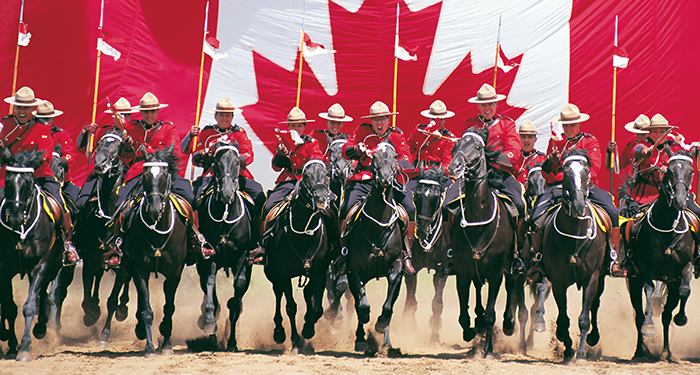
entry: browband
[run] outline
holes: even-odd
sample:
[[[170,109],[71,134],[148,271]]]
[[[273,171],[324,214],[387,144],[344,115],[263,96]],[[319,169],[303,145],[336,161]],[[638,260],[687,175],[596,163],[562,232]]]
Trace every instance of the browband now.
[[[437,182],[432,180],[426,179],[422,179],[418,181],[418,183],[429,184],[434,185],[441,186],[440,183]]]
[[[104,139],[114,139],[120,142],[120,144],[123,140],[122,137],[121,137],[118,135],[110,133],[111,134],[106,134],[101,138]]]
[[[6,171],[12,172],[23,173],[27,173],[29,172],[34,173],[35,171],[35,169],[30,167],[19,167],[7,166],[6,169]]]
[[[224,145],[217,148],[214,154],[216,156],[220,151],[225,150],[232,150],[237,154],[235,155],[239,155],[239,151],[235,146],[231,145]]]
[[[693,163],[693,159],[688,156],[684,155],[675,155],[671,157],[670,157],[668,161],[669,162],[673,161],[674,160],[685,160],[691,163],[691,164]]]
[[[528,173],[528,178],[530,175],[531,174],[536,171],[540,171],[543,169],[539,166],[537,166],[532,168],[531,168]]]
[[[462,138],[469,136],[475,138],[479,141],[481,145],[485,147],[485,144],[483,138],[477,134],[473,132],[465,132],[462,136]]]
[[[304,172],[306,167],[311,164],[318,163],[319,163],[325,167],[327,165],[322,161],[317,159],[313,159],[308,161],[307,161],[302,168],[302,175]]]
[[[166,162],[145,162],[143,165],[144,169],[146,167],[167,167],[170,165]]]
[[[588,162],[585,156],[581,155],[571,155],[564,159],[563,163],[567,163],[568,161],[572,161],[576,160],[586,162]]]

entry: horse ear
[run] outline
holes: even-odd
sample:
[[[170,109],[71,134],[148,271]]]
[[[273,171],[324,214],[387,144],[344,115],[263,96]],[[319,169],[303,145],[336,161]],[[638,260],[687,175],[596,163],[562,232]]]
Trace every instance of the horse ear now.
[[[36,155],[35,156],[32,161],[32,166],[35,170],[40,168],[42,165],[44,161],[43,159],[44,153],[45,155],[44,151],[37,151]]]
[[[59,154],[60,155],[62,151],[62,147],[60,143],[58,143],[54,146],[53,151]]]
[[[12,154],[9,147],[4,147],[3,155],[3,159],[5,162],[11,158],[12,156]]]
[[[142,143],[139,148],[139,151],[144,159],[147,160],[149,155],[144,145]]]
[[[674,154],[673,153],[670,148],[668,144],[665,144],[664,147],[664,149],[667,155],[670,157]]]

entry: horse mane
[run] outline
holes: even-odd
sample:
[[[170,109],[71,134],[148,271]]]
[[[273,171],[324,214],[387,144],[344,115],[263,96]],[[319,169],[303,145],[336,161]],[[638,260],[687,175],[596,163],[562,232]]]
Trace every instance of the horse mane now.
[[[10,157],[11,158],[7,161],[7,165],[18,167],[29,167],[37,169],[42,165],[44,152],[37,149],[33,150],[21,151]]]
[[[420,171],[418,176],[419,180],[423,179],[435,181],[443,185],[445,181],[446,181],[448,177],[444,169],[440,167],[441,168],[430,168]]]
[[[496,162],[501,152],[497,150],[492,146],[488,146],[488,140],[489,133],[488,129],[483,129],[475,127],[471,127],[464,132],[471,132],[479,135],[482,139],[485,145],[487,145],[484,149],[485,156],[487,164],[491,166]]]
[[[151,160],[156,160],[166,162],[168,163],[168,173],[174,173],[179,171],[179,164],[178,166],[179,159],[174,153],[174,147],[175,146],[171,145],[165,148],[157,150],[152,156]]]
[[[588,150],[582,149],[576,149],[569,151],[565,152],[562,156],[562,160],[569,156],[577,155],[585,157],[588,164],[590,165],[590,159],[588,155]]]

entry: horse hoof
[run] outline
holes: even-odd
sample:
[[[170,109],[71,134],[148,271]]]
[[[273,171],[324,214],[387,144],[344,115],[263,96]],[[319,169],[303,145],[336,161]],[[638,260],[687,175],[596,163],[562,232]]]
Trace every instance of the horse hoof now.
[[[573,349],[571,348],[566,348],[564,352],[564,356],[565,360],[567,360],[573,358],[575,353]]]
[[[98,343],[98,347],[101,349],[107,349],[109,347],[109,343],[108,341],[100,340]]]
[[[302,330],[302,335],[304,339],[310,339],[314,337],[315,336],[315,332],[314,325],[312,324],[307,324],[309,323],[305,324]]]
[[[358,316],[358,319],[361,324],[366,324],[369,322],[370,316],[370,307],[368,306],[359,306],[356,311]]]
[[[239,352],[239,350],[236,343],[229,343],[227,346],[226,350],[230,352]]]
[[[651,324],[644,324],[642,327],[641,332],[642,330],[642,335],[646,337],[651,337],[655,336],[655,332],[654,325],[653,323]]]
[[[678,326],[684,326],[688,321],[687,316],[679,314],[676,314],[674,318],[674,323]]]
[[[47,332],[47,328],[46,324],[38,324],[37,322],[33,328],[32,332],[33,332],[34,337],[39,340],[45,338]]]
[[[463,329],[463,340],[466,342],[468,342],[472,340],[476,337],[476,330],[473,328]]]
[[[599,335],[598,331],[592,331],[586,338],[586,343],[590,346],[596,346],[599,341],[600,337],[600,333]]]
[[[21,352],[17,353],[16,360],[19,361],[25,362],[33,360],[32,359],[31,352],[29,351],[19,351]]]
[[[86,313],[83,318],[83,322],[86,327],[90,327],[95,324],[98,320],[99,319],[99,315],[96,316],[91,313]]]
[[[347,275],[342,275],[337,279],[336,283],[335,290],[339,295],[343,293],[348,289],[349,285]]]
[[[544,322],[534,322],[532,327],[535,332],[541,333],[546,332],[546,323]]]
[[[174,350],[171,348],[166,348],[162,350],[161,355],[164,356],[173,356],[174,354]]]
[[[203,330],[206,334],[211,335],[215,335],[217,332],[218,331],[218,327],[217,323],[213,323],[213,324],[206,325]]]
[[[325,310],[324,314],[324,318],[328,320],[332,320],[336,319],[338,315],[338,311],[329,307],[329,308]]]
[[[154,352],[146,352],[145,354],[145,358],[154,358],[156,357],[156,353]]]
[[[279,327],[274,329],[273,337],[275,342],[278,344],[280,344],[284,343],[286,339],[286,335],[285,331],[283,327]]]
[[[503,325],[503,333],[507,336],[512,336],[514,333],[515,327],[515,323],[514,319],[509,321],[504,320]]]
[[[299,354],[299,348],[297,347],[295,347],[291,349],[290,354],[295,356]]]
[[[363,352],[363,353],[367,350],[368,346],[366,341],[362,341],[364,342],[355,342],[354,351],[357,352]]]
[[[485,316],[481,315],[475,318],[474,323],[475,328],[479,328],[480,329],[486,327]]]
[[[115,317],[117,321],[123,321],[127,318],[128,314],[128,306],[126,305],[119,305],[116,310],[115,313]]]
[[[400,348],[388,348],[387,353],[387,357],[392,358],[398,358],[402,357],[402,353]]]
[[[206,322],[206,316],[207,315],[203,314],[198,317],[197,324],[200,330],[205,330]]]

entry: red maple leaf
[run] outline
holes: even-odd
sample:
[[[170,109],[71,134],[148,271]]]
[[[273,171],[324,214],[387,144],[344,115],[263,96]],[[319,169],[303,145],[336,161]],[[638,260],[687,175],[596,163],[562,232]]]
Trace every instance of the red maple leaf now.
[[[303,62],[300,107],[309,119],[318,120],[307,125],[306,134],[313,130],[326,128],[325,122],[316,115],[326,111],[334,103],[340,103],[355,120],[344,126],[342,131],[351,134],[360,123],[368,121],[359,117],[368,115],[370,106],[377,100],[384,101],[391,109],[393,102],[393,69],[394,65],[395,7],[381,0],[366,0],[355,14],[329,1],[329,11],[333,36],[333,49],[337,51],[334,57],[336,67],[338,93],[332,97],[327,94],[307,64]],[[474,96],[483,83],[493,83],[493,69],[487,69],[476,75],[472,73],[471,58],[468,54],[433,95],[424,95],[422,91],[434,40],[442,4],[436,4],[417,12],[412,13],[401,0],[401,38],[409,40],[418,47],[418,61],[398,62],[397,126],[407,133],[420,123],[427,123],[427,119],[419,115],[420,111],[428,108],[434,100],[441,99],[457,116],[447,121],[447,125],[455,134],[460,134],[466,118],[478,114],[477,106],[466,101]],[[257,103],[243,107],[245,118],[257,135],[272,152],[278,143],[273,131],[280,121],[284,121],[290,109],[295,105],[298,70],[298,58],[293,72],[279,66],[258,53],[253,53],[259,99]],[[498,75],[498,92],[508,94],[519,69],[515,67],[506,74],[501,70]],[[504,101],[499,106],[499,114],[517,119],[526,109],[508,106]],[[508,60],[519,65],[522,54]]]

